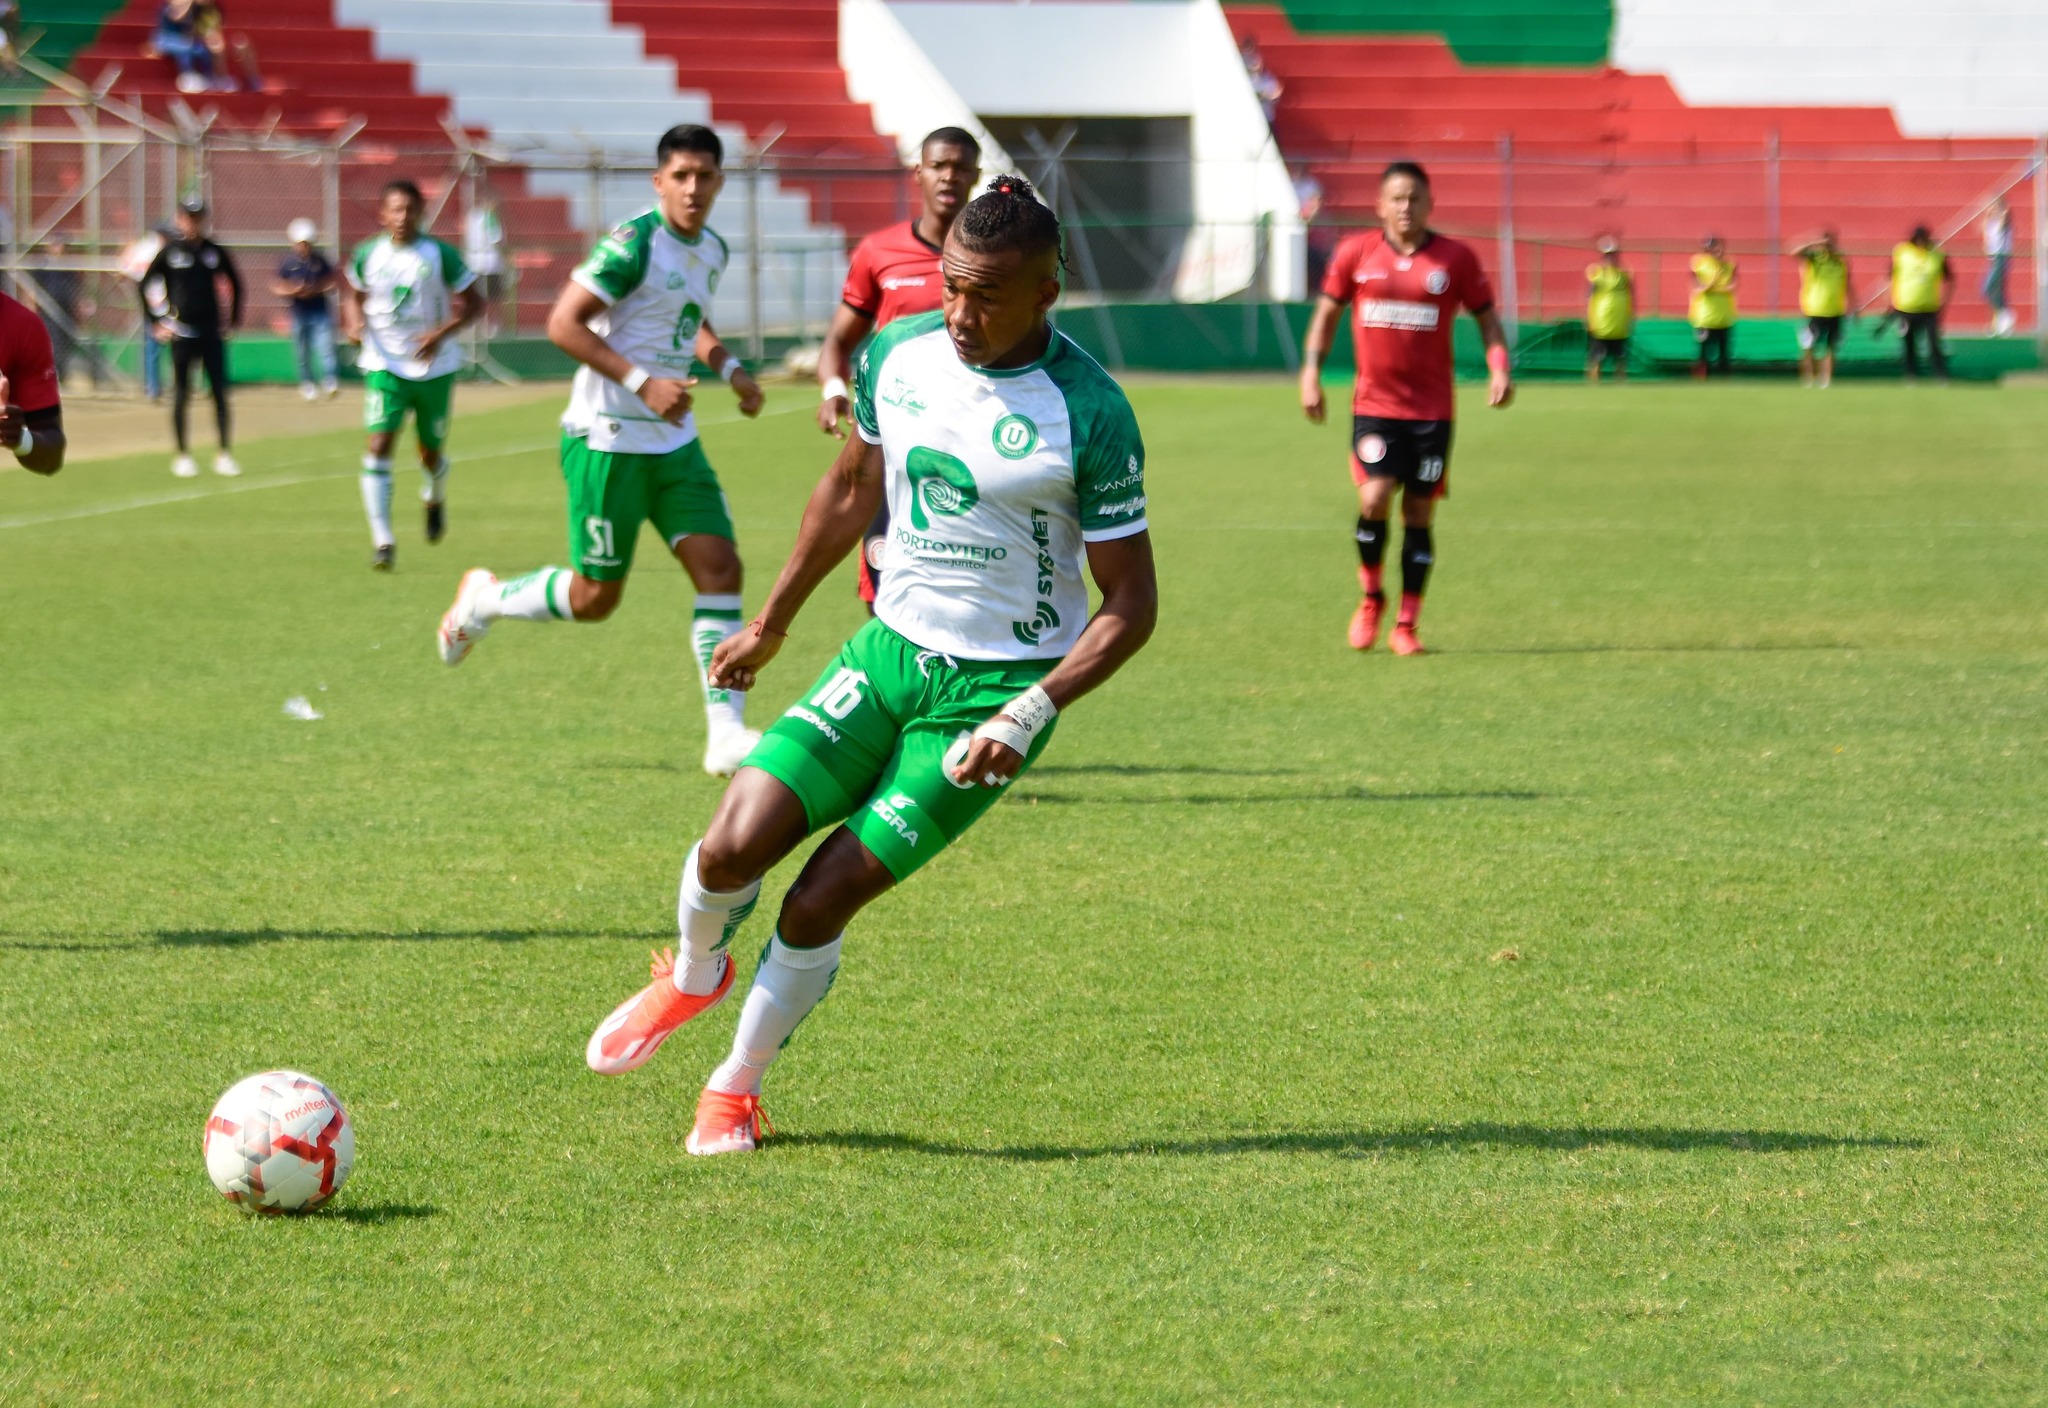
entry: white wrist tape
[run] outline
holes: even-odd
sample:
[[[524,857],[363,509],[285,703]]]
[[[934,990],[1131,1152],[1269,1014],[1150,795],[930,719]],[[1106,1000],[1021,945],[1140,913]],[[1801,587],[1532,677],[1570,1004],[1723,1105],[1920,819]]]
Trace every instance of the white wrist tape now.
[[[973,732],[975,737],[991,739],[1013,749],[1021,755],[1028,754],[1033,741],[1056,717],[1058,710],[1041,686],[1034,685],[1003,707],[997,716],[985,722]]]
[[[843,377],[835,376],[825,381],[821,388],[821,400],[828,401],[835,399],[850,399],[849,387]]]
[[[32,450],[34,444],[32,433],[25,425],[17,443],[10,448],[12,453],[18,458],[26,457]]]
[[[719,375],[727,384],[731,384],[737,375],[745,369],[740,359],[736,356],[728,355],[727,359],[720,370]]]
[[[644,368],[634,366],[621,381],[622,387],[630,393],[637,395],[651,378],[651,374]]]

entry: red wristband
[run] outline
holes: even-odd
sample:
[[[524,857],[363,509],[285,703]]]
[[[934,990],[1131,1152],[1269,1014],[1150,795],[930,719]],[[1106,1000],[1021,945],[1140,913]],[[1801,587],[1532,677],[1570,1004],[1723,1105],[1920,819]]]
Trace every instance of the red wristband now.
[[[1505,345],[1496,344],[1488,347],[1486,353],[1486,363],[1493,373],[1504,375],[1508,374],[1510,369],[1510,353]]]

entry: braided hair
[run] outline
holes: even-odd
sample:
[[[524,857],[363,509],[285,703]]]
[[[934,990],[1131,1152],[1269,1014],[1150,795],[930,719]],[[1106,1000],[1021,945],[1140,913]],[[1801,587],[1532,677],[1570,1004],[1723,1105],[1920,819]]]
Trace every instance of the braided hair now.
[[[1064,267],[1059,220],[1051,208],[1041,203],[1027,180],[1017,175],[996,175],[982,194],[970,202],[956,219],[951,233],[967,248],[979,252],[1019,251],[1029,255],[1051,251]]]

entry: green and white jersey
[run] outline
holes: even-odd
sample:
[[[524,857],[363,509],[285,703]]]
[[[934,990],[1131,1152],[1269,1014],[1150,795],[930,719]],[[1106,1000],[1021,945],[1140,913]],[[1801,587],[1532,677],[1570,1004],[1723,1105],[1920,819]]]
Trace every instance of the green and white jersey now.
[[[364,294],[365,329],[357,366],[364,371],[385,371],[408,380],[426,380],[453,373],[462,366],[463,352],[455,338],[445,340],[429,360],[414,355],[422,338],[449,319],[454,295],[468,288],[476,279],[453,246],[423,233],[407,244],[395,244],[386,233],[357,246],[346,273],[351,286]]]
[[[683,379],[689,376],[697,333],[707,320],[712,298],[730,259],[725,241],[707,226],[694,241],[677,233],[655,209],[621,224],[572,272],[571,279],[603,300],[607,309],[588,325],[618,353],[656,377]],[[656,416],[637,395],[586,366],[578,370],[562,424],[568,434],[587,437],[591,450],[666,455],[698,438],[693,414],[677,427]]]
[[[890,520],[875,615],[883,624],[925,649],[977,661],[1058,659],[1073,649],[1089,612],[1082,545],[1145,532],[1144,450],[1135,417],[1120,387],[1082,349],[1057,332],[1040,360],[1014,370],[983,370],[961,361],[937,312],[892,321],[872,337],[857,360],[853,407],[861,436],[884,450]]]

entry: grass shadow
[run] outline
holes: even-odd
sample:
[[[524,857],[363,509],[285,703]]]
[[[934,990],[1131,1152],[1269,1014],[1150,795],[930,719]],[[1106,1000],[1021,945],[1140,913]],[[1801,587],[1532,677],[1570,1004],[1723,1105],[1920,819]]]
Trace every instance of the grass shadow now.
[[[1310,770],[1295,768],[1237,768],[1196,765],[1146,765],[1097,763],[1093,764],[1040,764],[1031,768],[1030,777],[1061,775],[1169,776],[1191,775],[1247,777],[1274,777],[1304,775]]]
[[[441,1215],[438,1206],[430,1204],[383,1203],[379,1204],[347,1204],[322,1208],[312,1214],[317,1218],[326,1218],[358,1225],[379,1226],[393,1223],[423,1220]]]
[[[1479,648],[1456,648],[1439,651],[1432,647],[1433,653],[1467,656],[1513,656],[1618,654],[1692,654],[1713,653],[1844,652],[1866,648],[1853,643],[1817,643],[1692,645],[1678,644],[1650,645],[1604,644],[1574,646],[1552,645]]]
[[[1167,796],[1092,796],[1028,791],[1012,793],[1013,800],[1054,805],[1151,806],[1207,806],[1324,803],[1422,803],[1471,800],[1490,801],[1531,801],[1544,799],[1545,794],[1533,791],[1506,790],[1376,793],[1363,788],[1350,788],[1331,791],[1290,793],[1282,795],[1236,795],[1202,794]],[[1027,776],[1038,777],[1043,770],[1035,769]]]
[[[1838,1136],[1789,1131],[1662,1127],[1559,1127],[1490,1123],[1384,1129],[1232,1135],[1198,1140],[1137,1141],[1103,1145],[967,1145],[898,1134],[838,1131],[775,1136],[776,1145],[831,1147],[878,1152],[896,1152],[1025,1163],[1072,1161],[1117,1157],[1196,1157],[1254,1153],[1307,1154],[1357,1157],[1481,1148],[1576,1152],[1606,1147],[1673,1153],[1715,1152],[1778,1153],[1833,1149],[1920,1149],[1925,1141],[1887,1136]]]

